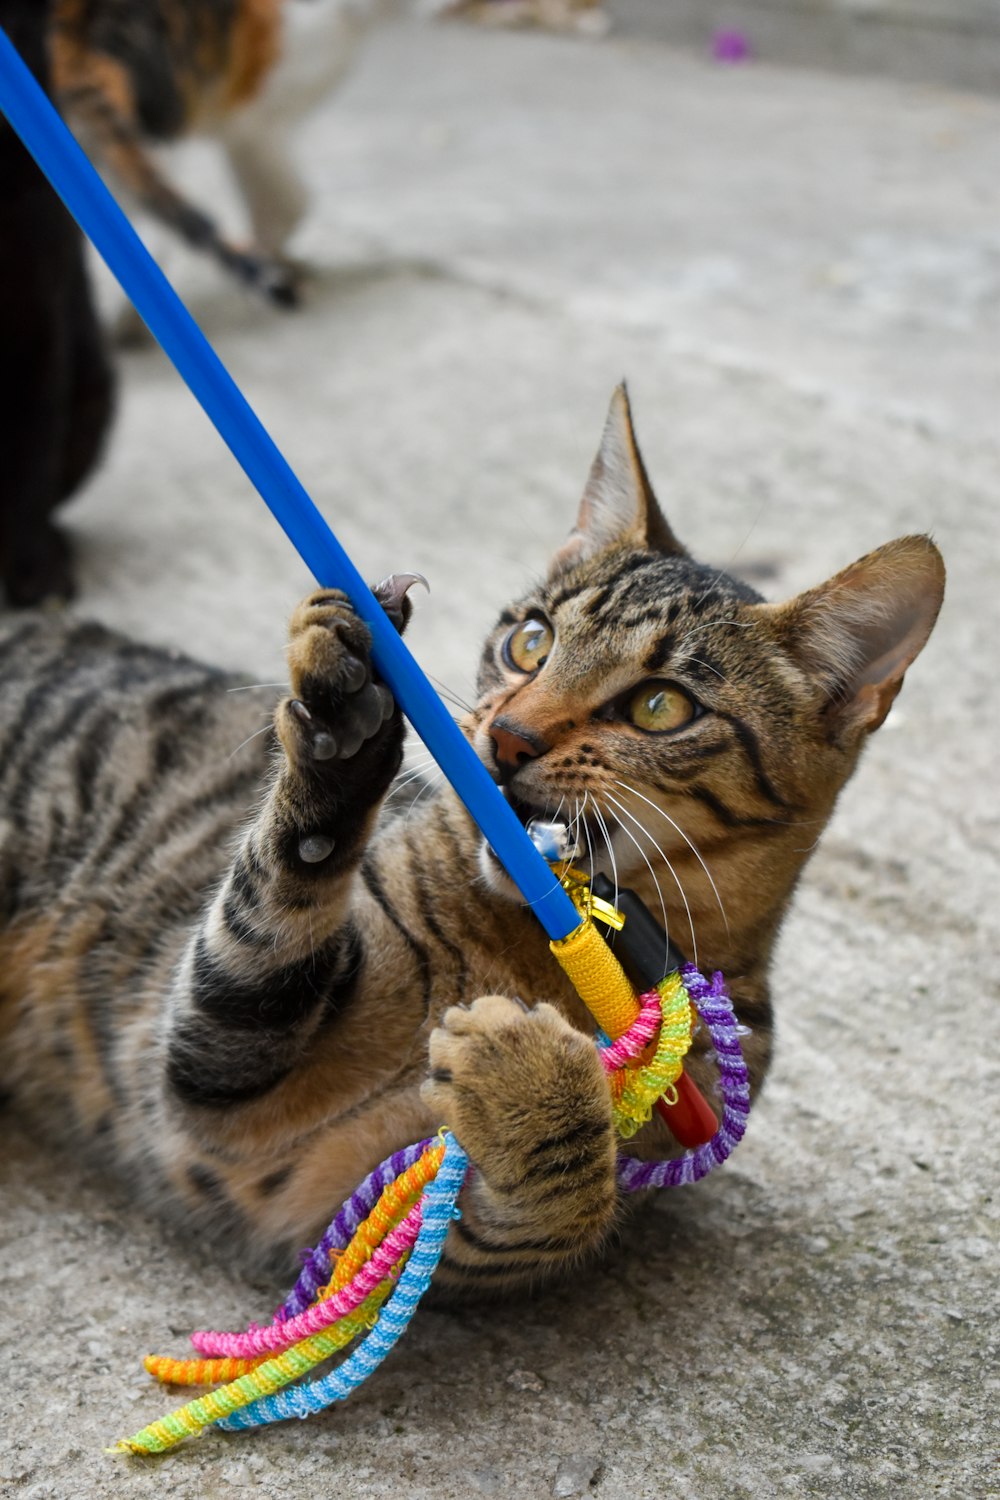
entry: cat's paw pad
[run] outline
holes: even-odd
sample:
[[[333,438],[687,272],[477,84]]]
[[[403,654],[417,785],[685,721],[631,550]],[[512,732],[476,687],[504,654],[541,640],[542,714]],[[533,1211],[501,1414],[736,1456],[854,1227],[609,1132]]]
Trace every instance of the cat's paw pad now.
[[[554,1175],[593,1157],[613,1174],[614,1152],[609,1092],[593,1042],[569,1024],[553,1006],[543,1003],[530,1008],[505,996],[489,995],[446,1011],[429,1042],[430,1073],[421,1090],[425,1103],[448,1126],[492,1185],[509,1191],[533,1176]]]
[[[292,617],[289,656],[292,697],[285,702],[278,726],[287,751],[303,755],[314,761],[351,760],[396,714],[395,700],[386,685],[374,679],[370,655],[370,633],[340,590],[318,590],[301,604]]]
[[[315,717],[303,700],[295,699],[288,700],[287,711],[297,724],[300,742],[314,761],[345,760],[353,758],[367,741],[372,738],[395,714],[395,701],[386,686],[365,680],[356,692],[348,692],[338,712],[335,726]]]

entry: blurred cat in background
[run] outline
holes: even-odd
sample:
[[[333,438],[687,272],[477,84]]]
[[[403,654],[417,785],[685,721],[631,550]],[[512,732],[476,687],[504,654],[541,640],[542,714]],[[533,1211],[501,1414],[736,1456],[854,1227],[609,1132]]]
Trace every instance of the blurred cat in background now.
[[[283,307],[298,300],[300,274],[287,255],[287,246],[307,207],[307,193],[288,144],[293,128],[341,81],[371,25],[394,8],[393,0],[53,0],[51,27],[53,85],[60,108],[90,153],[142,207],[193,246],[211,256],[256,293]],[[250,244],[239,244],[167,176],[153,149],[192,135],[211,136],[221,144],[246,207],[251,231]],[[598,12],[594,0],[443,0],[438,13],[564,29]]]
[[[286,244],[305,213],[307,194],[288,145],[292,127],[334,87],[348,67],[367,28],[385,7],[382,0],[54,0],[51,39],[53,81],[58,105],[87,149],[137,204],[266,299],[286,307],[297,300],[298,277],[285,255]],[[192,135],[212,136],[222,146],[247,210],[252,238],[245,246],[231,238],[167,176],[152,149]]]

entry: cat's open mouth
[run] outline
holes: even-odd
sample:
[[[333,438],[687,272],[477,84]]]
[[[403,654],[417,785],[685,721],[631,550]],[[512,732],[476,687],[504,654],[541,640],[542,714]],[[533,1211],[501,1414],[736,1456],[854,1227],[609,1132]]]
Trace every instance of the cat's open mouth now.
[[[544,806],[537,806],[518,797],[507,787],[501,786],[499,789],[502,795],[523,825],[527,826],[529,822],[535,818],[549,816],[549,810]]]
[[[578,808],[572,816],[566,813],[564,800],[555,808],[544,804],[540,806],[525,801],[514,794],[509,788],[500,787],[502,794],[528,833],[539,852],[550,862],[576,859],[603,846],[604,836],[600,833],[596,819]]]

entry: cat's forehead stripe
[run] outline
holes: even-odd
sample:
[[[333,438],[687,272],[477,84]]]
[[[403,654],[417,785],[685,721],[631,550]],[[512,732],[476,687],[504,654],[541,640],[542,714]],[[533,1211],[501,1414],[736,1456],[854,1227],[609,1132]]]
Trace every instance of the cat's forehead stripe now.
[[[645,552],[631,552],[613,557],[578,573],[545,599],[553,614],[570,601],[588,594],[583,612],[596,625],[609,623],[627,607],[629,614],[617,622],[637,628],[651,619],[663,625],[668,608],[676,615],[682,608],[700,617],[718,601],[760,602],[760,596],[751,588],[723,572],[698,563],[687,557],[671,557]]]
[[[635,575],[639,570],[654,568],[657,559],[647,553],[635,552],[616,557],[603,567],[583,570],[571,576],[569,581],[547,597],[547,603],[552,610],[557,610],[571,600],[577,599],[586,589],[596,588],[599,594],[607,596],[614,592],[623,581],[628,580],[634,585]]]

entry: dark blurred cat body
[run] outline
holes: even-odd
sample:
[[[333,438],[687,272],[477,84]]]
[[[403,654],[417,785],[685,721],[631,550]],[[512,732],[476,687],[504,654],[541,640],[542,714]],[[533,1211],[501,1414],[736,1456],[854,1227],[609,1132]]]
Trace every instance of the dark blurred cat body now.
[[[6,121],[0,116],[0,453],[0,568],[7,603],[26,606],[50,598],[69,598],[74,588],[68,543],[51,520],[53,511],[79,488],[95,465],[111,419],[113,379],[90,289],[81,233]],[[46,7],[35,0],[0,0],[0,21],[43,86],[47,86]]]

